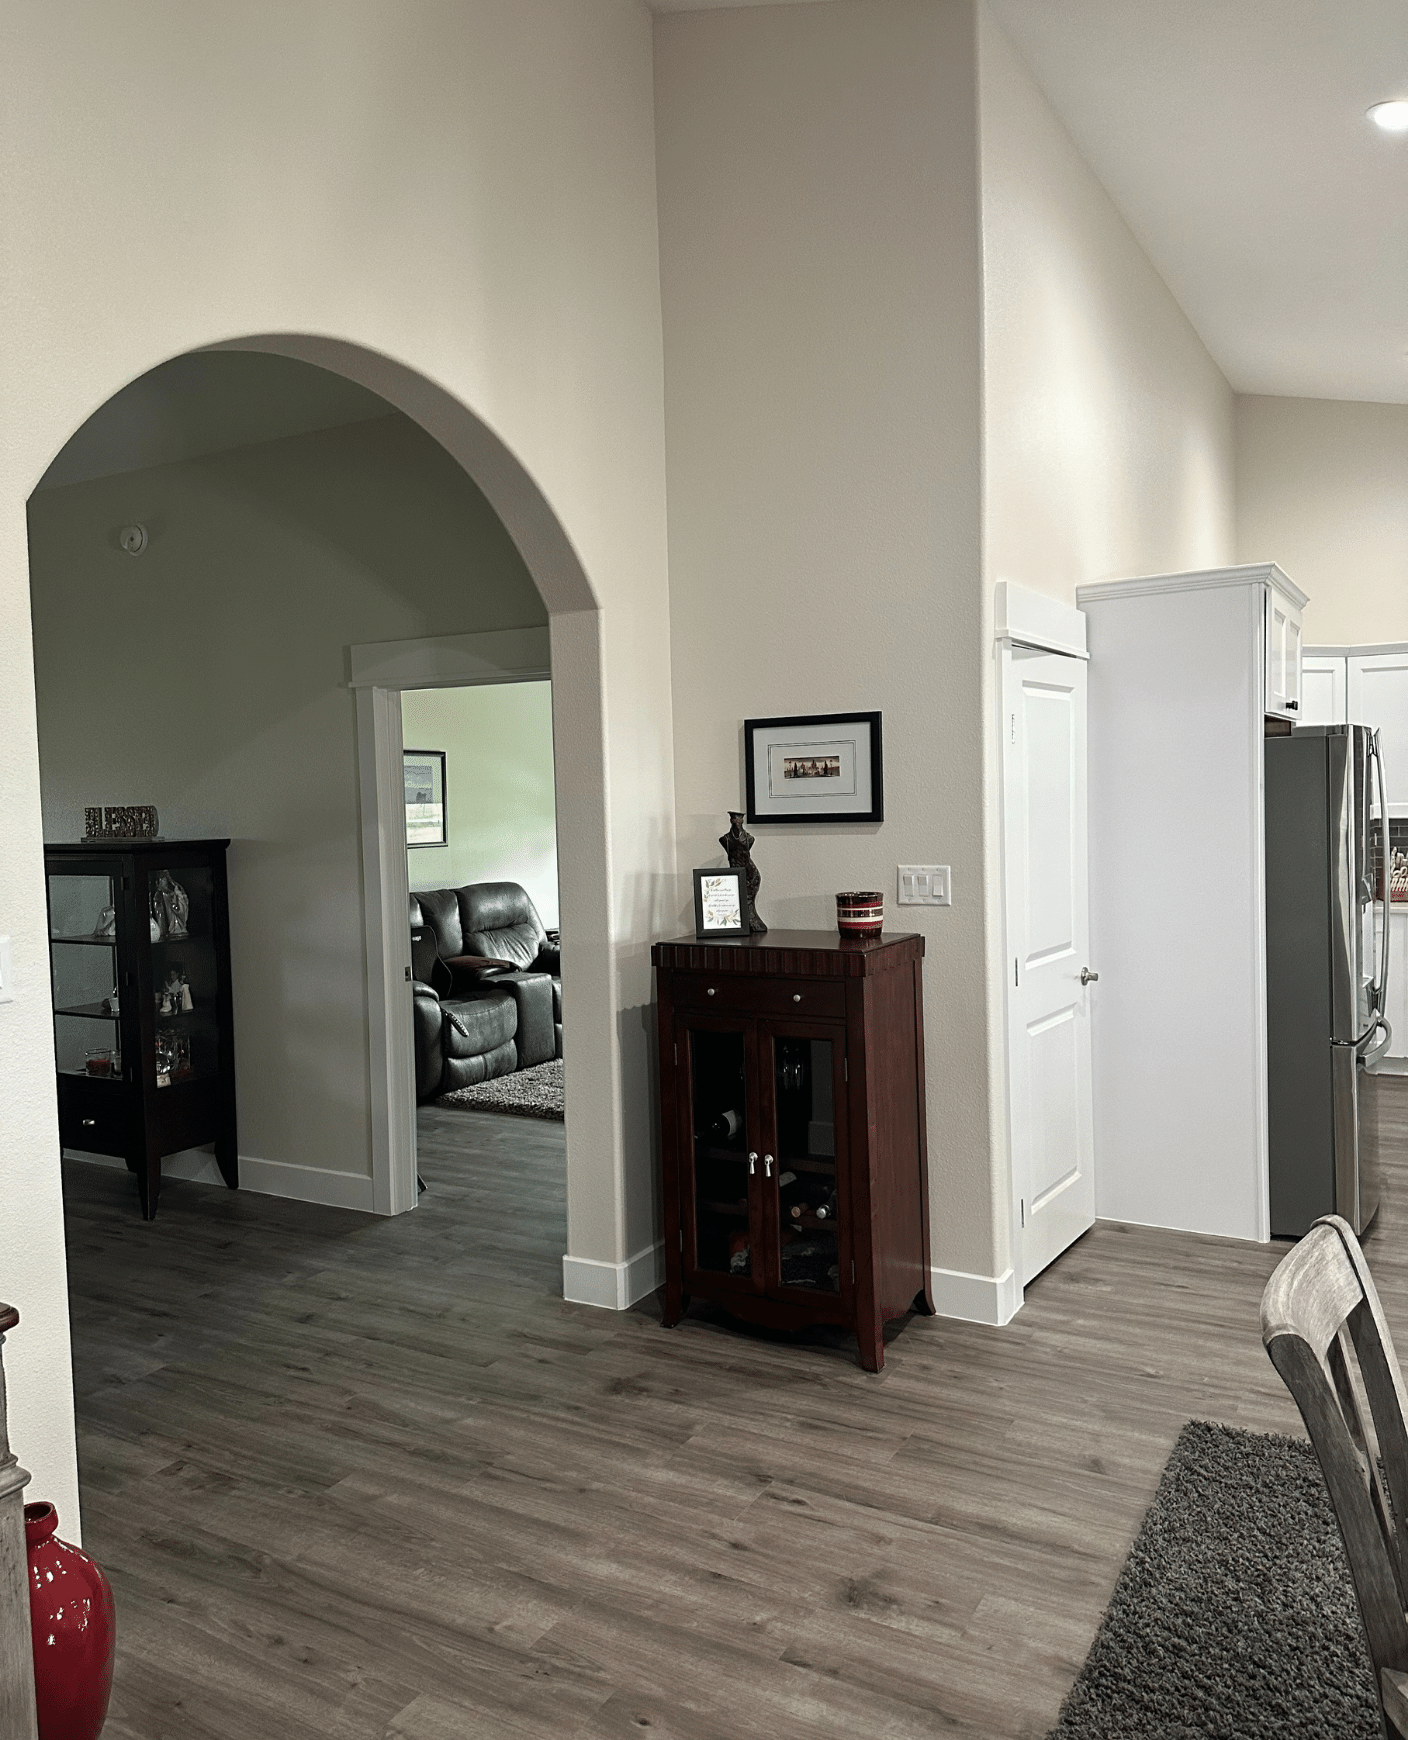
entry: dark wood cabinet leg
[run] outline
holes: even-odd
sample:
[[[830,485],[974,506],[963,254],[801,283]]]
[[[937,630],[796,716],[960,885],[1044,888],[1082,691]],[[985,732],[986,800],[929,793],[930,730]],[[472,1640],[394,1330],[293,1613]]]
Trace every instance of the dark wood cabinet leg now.
[[[868,1372],[879,1372],[884,1367],[884,1349],[883,1326],[877,1315],[873,1322],[861,1322],[857,1324],[857,1335],[861,1366]]]
[[[233,1190],[239,1188],[238,1159],[234,1138],[227,1136],[217,1137],[214,1146],[214,1151],[217,1164],[227,1187]]]
[[[689,1296],[683,1292],[678,1283],[667,1279],[665,1290],[665,1300],[662,1318],[662,1327],[673,1327],[678,1324],[689,1304]]]
[[[914,1297],[914,1309],[923,1315],[932,1316],[936,1315],[936,1308],[933,1301],[931,1276],[926,1273],[924,1284]]]
[[[149,1150],[138,1164],[136,1174],[143,1219],[149,1221],[156,1219],[161,1183],[161,1154]]]

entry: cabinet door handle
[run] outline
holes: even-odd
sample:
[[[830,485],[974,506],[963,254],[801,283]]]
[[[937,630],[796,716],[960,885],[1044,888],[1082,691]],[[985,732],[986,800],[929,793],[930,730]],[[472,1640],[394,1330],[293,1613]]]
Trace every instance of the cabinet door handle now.
[[[756,1164],[758,1156],[756,1151],[750,1151],[747,1156],[748,1160],[748,1171],[750,1176],[756,1174]]]
[[[1299,706],[1298,700],[1288,700],[1286,704],[1289,710],[1298,710]]]
[[[1099,976],[1098,972],[1093,972],[1087,967],[1083,967],[1080,976],[1080,981],[1083,986],[1099,980]]]
[[[93,1128],[96,1124],[96,1120],[89,1118],[84,1118],[80,1121],[83,1128]]]
[[[792,995],[792,1001],[795,1003],[800,1003],[802,996],[799,992]]]
[[[765,1177],[771,1178],[772,1174],[773,1158],[770,1153],[763,1156],[765,1172]]]
[[[716,994],[716,990],[714,987],[706,988],[706,996],[713,998]]]

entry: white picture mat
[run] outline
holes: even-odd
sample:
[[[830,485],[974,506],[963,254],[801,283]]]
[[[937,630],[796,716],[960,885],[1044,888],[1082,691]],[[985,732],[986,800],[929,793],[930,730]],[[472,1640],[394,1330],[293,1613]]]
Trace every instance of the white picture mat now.
[[[809,726],[755,727],[752,734],[754,797],[757,819],[823,810],[841,820],[848,814],[868,815],[874,807],[871,776],[872,726],[868,720],[858,720],[854,724],[830,722]],[[841,759],[840,776],[786,779],[781,776],[784,758],[834,754]]]

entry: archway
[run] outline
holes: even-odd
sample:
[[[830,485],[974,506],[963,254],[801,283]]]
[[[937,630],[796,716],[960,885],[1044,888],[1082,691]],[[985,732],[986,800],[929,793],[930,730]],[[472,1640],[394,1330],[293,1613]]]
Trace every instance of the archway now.
[[[567,1133],[568,1265],[572,1263],[574,1200],[585,1193],[599,1202],[605,1160],[619,1181],[614,1024],[573,1019],[576,1008],[610,1009],[612,998],[601,675],[598,610],[590,584],[557,516],[526,469],[482,419],[422,374],[355,345],[303,335],[252,336],[209,348],[286,357],[356,382],[418,425],[476,485],[509,533],[549,613],[554,681],[555,736],[559,745],[559,839],[562,856],[573,868],[564,881],[563,927],[571,960],[565,1009],[566,1025],[581,1027],[581,1043],[569,1047],[568,1092],[572,1107]],[[405,919],[388,908],[383,927],[388,947],[368,957],[373,1174],[392,1145],[392,1125],[407,1111],[387,1089],[393,1034],[376,1016],[401,992]],[[414,1207],[413,1192],[380,1189],[375,1206],[384,1213]]]

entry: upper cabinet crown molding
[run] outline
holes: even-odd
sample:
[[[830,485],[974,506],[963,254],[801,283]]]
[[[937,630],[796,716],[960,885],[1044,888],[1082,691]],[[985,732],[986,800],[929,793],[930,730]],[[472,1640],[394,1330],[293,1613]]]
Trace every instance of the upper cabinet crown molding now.
[[[1321,659],[1359,657],[1398,656],[1408,654],[1408,642],[1392,642],[1355,645],[1321,645],[1307,646],[1303,649],[1305,656]]]
[[[1274,562],[1243,565],[1185,573],[1139,577],[1117,581],[1089,584],[1077,588],[1077,603],[1081,606],[1103,598],[1142,596],[1263,584],[1281,592],[1299,609],[1309,602],[1308,598]]]
[[[1047,650],[1088,660],[1087,625],[1083,612],[1074,606],[1008,581],[996,583],[994,608],[995,638],[999,641]]]

